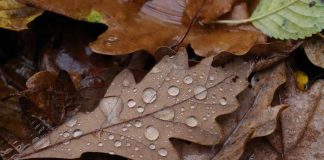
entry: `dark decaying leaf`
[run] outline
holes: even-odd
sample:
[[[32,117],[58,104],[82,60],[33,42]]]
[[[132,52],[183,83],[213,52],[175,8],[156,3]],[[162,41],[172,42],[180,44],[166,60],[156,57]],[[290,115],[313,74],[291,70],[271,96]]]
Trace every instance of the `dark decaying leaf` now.
[[[177,55],[173,57],[165,57],[148,73],[140,83],[136,84],[132,74],[126,70],[119,74],[112,83],[98,107],[93,112],[87,113],[79,113],[69,121],[62,125],[21,154],[22,157],[27,158],[53,157],[58,158],[75,158],[86,152],[101,152],[121,155],[133,159],[142,159],[146,157],[150,157],[150,159],[179,159],[179,155],[168,139],[175,138],[187,140],[192,142],[204,145],[212,145],[217,144],[222,140],[223,136],[220,126],[216,123],[215,118],[221,115],[232,112],[239,106],[235,96],[247,87],[247,77],[250,71],[250,64],[241,60],[237,60],[222,67],[215,68],[211,66],[213,57],[206,58],[200,64],[188,69],[187,54],[183,48]]]
[[[23,142],[22,140],[11,133],[5,129],[0,127],[0,155],[2,158],[9,159],[14,159],[18,158],[18,153],[22,152],[25,149],[29,146],[28,143]]]
[[[202,0],[198,1],[170,0],[165,0],[141,1],[129,1],[107,0],[86,0],[81,3],[76,0],[21,0],[21,2],[34,5],[38,7],[77,19],[82,20],[86,20],[91,15],[91,11],[95,11],[99,13],[101,18],[100,22],[107,24],[109,28],[106,32],[99,36],[97,40],[90,44],[92,50],[99,53],[113,55],[127,54],[139,50],[144,49],[153,54],[156,49],[161,46],[173,46],[178,44],[186,34],[185,44],[191,44],[196,53],[201,56],[207,56],[215,53],[219,53],[225,51],[237,54],[245,54],[254,44],[264,42],[264,35],[254,29],[244,29],[240,26],[203,27],[195,24],[190,28],[190,23],[182,23],[184,15],[191,15],[197,13],[201,7],[205,8],[202,13],[202,17],[206,17],[206,19],[216,18],[229,10],[234,2],[230,1],[228,2],[216,1],[209,1],[205,4]],[[219,12],[207,4],[217,5],[217,8],[226,8]],[[196,7],[190,7],[193,2]],[[190,29],[189,35],[186,33]]]
[[[27,81],[27,86],[29,89],[25,94],[29,99],[30,103],[26,103],[27,100],[22,102],[22,105],[30,105],[25,107],[25,109],[29,108],[34,110],[34,113],[38,115],[35,117],[41,117],[50,126],[55,126],[64,122],[64,118],[66,117],[67,112],[75,109],[80,104],[76,101],[78,97],[78,93],[71,79],[69,74],[65,71],[61,71],[57,76],[53,72],[43,71],[45,72],[40,72],[36,74]]]
[[[230,129],[231,126],[237,126],[230,130],[224,130],[227,136],[220,150],[213,159],[217,160],[228,159],[234,160],[240,158],[244,151],[244,146],[250,139],[258,137],[265,136],[271,134],[275,130],[277,122],[277,115],[286,105],[280,105],[273,107],[271,107],[273,96],[278,87],[283,84],[286,80],[285,71],[285,64],[281,64],[277,66],[264,71],[256,75],[254,78],[258,79],[253,85],[253,89],[246,89],[241,95],[242,97],[240,98],[241,106],[237,113],[232,115],[234,117],[228,117],[227,124],[227,129]]]

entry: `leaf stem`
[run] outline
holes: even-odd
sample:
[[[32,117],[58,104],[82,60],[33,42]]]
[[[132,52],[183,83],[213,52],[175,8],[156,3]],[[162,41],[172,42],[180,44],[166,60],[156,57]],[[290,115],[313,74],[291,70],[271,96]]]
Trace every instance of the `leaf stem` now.
[[[238,20],[222,20],[212,21],[211,23],[228,24],[239,24],[255,21],[261,19],[265,17],[273,14],[291,5],[295,3],[300,0],[295,0],[291,2],[286,4],[281,7],[267,13],[256,17],[246,19]]]

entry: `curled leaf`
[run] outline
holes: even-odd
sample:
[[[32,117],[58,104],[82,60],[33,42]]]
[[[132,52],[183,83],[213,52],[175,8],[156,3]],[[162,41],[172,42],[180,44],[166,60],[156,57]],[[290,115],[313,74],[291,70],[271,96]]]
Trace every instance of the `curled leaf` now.
[[[307,56],[310,61],[315,65],[319,67],[324,68],[324,39],[319,37],[314,36],[314,37],[311,38],[307,40],[306,41],[304,44],[304,49]]]

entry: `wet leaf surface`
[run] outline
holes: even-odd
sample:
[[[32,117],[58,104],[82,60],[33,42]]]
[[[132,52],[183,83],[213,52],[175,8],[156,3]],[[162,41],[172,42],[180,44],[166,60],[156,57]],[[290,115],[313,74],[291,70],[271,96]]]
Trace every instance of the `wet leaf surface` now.
[[[246,77],[249,71],[249,63],[235,62],[226,65],[224,69],[211,67],[212,57],[206,58],[199,64],[192,68],[188,68],[186,52],[182,49],[175,57],[166,57],[149,72],[140,83],[136,85],[129,71],[124,71],[117,76],[96,110],[87,114],[79,114],[70,120],[79,125],[68,126],[69,122],[51,133],[51,134],[43,139],[50,144],[43,142],[40,148],[34,146],[25,151],[22,155],[29,157],[51,157],[74,158],[78,157],[84,152],[98,152],[113,153],[135,159],[140,159],[149,156],[155,159],[179,159],[179,156],[168,139],[173,138],[185,139],[197,143],[207,145],[211,145],[219,143],[223,135],[215,120],[217,116],[234,111],[237,107],[238,103],[235,96],[247,86]],[[240,67],[240,72],[235,68]],[[163,99],[169,99],[168,103]],[[37,150],[44,147],[45,150]],[[225,90],[229,92],[220,92]]]

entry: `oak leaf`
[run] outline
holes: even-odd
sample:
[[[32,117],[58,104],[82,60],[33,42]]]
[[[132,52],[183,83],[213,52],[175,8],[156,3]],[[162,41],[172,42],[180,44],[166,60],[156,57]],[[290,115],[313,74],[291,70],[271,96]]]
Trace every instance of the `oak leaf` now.
[[[169,140],[172,138],[181,139],[204,145],[214,145],[219,143],[223,138],[223,134],[220,126],[216,123],[215,118],[221,115],[235,111],[239,105],[235,97],[247,87],[247,77],[250,71],[250,64],[241,60],[237,60],[222,67],[211,67],[213,57],[209,57],[201,61],[201,63],[193,67],[189,68],[187,54],[185,49],[181,49],[178,54],[172,57],[165,57],[148,73],[140,83],[136,84],[132,75],[128,70],[124,70],[114,79],[105,96],[95,110],[89,113],[80,113],[26,150],[21,155],[22,158],[37,158],[44,157],[67,158],[75,158],[86,152],[102,152],[121,155],[133,159],[144,159],[149,157],[151,159],[179,159],[179,156]]]
[[[230,117],[227,118],[226,123],[222,122],[224,126],[228,126],[225,132],[227,136],[220,150],[213,159],[216,160],[225,160],[229,159],[231,160],[240,159],[240,158],[244,151],[245,144],[249,141],[254,138],[265,136],[270,134],[276,129],[277,119],[278,114],[286,105],[281,105],[270,107],[273,100],[273,96],[275,92],[279,86],[286,82],[285,69],[285,64],[279,64],[279,65],[258,73],[254,76],[252,80],[252,88],[250,89],[248,88],[243,92],[239,95],[239,100],[241,105],[238,111]],[[253,80],[254,79],[258,79],[257,81]]]
[[[323,93],[324,89],[324,85],[323,81],[317,81],[308,91],[304,92],[297,89],[292,77],[289,82],[288,87],[286,91],[286,97],[283,99],[285,103],[289,105],[289,107],[281,113],[281,131],[283,148],[282,152],[286,159],[295,159],[299,160],[304,159],[323,159],[324,155],[322,151],[324,138],[322,132],[323,134],[323,129],[322,125],[324,120],[323,116],[324,110],[324,95]]]
[[[127,54],[142,49],[146,50],[153,54],[156,49],[160,46],[168,46],[172,47],[177,46],[181,41],[185,44],[191,44],[197,55],[206,56],[225,51],[237,54],[245,54],[252,46],[260,41],[263,41],[264,35],[258,31],[243,29],[241,27],[231,26],[204,27],[196,24],[194,19],[192,24],[183,22],[185,14],[190,10],[190,14],[200,12],[200,8],[209,3],[197,3],[198,7],[190,7],[192,1],[188,2],[183,0],[156,0],[143,2],[142,0],[132,1],[104,0],[86,0],[81,3],[77,0],[62,0],[58,1],[52,0],[22,0],[20,1],[40,8],[51,11],[80,20],[101,22],[109,26],[107,31],[98,37],[98,39],[90,44],[93,51],[104,54],[113,55]],[[211,17],[217,18],[216,14],[221,15],[224,11],[212,10],[213,8],[207,7],[209,11],[213,12]],[[227,3],[218,2],[223,5],[217,8],[229,8]]]

